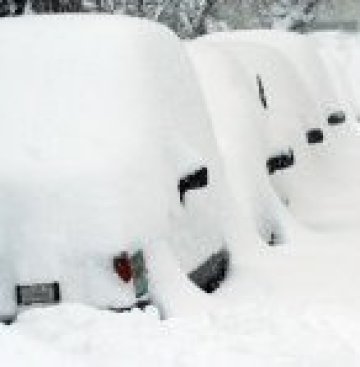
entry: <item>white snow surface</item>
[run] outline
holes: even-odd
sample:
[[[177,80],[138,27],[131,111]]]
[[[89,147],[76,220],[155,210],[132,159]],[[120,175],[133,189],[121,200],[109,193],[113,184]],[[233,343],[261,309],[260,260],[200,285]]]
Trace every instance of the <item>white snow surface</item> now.
[[[217,292],[207,296],[190,284],[177,262],[186,256],[167,244],[162,232],[177,233],[173,227],[163,228],[164,218],[157,197],[146,197],[146,203],[136,207],[149,213],[155,208],[159,215],[144,218],[147,238],[155,232],[157,241],[150,241],[147,257],[151,285],[162,307],[119,314],[74,303],[23,312],[12,326],[0,325],[0,366],[112,366],[117,363],[126,366],[264,366],[360,366],[360,279],[359,262],[360,174],[357,169],[360,156],[359,128],[351,117],[343,126],[331,127],[326,125],[326,112],[336,106],[351,107],[356,114],[360,99],[354,80],[360,76],[358,69],[359,37],[334,34],[295,37],[300,41],[288,41],[295,36],[279,32],[256,31],[207,37],[186,45],[194,65],[214,127],[233,201],[235,231],[229,230],[232,265],[229,278]],[[20,155],[11,146],[18,136],[17,123],[12,123],[10,130],[14,137],[0,148],[10,161],[2,160],[1,168],[6,177],[17,178],[16,170],[21,168],[22,178],[15,187],[26,188],[26,200],[37,202],[30,189],[47,178],[60,183],[51,153],[56,152],[57,142],[50,128],[39,132],[43,146],[32,151],[33,130],[21,134],[30,147]],[[137,53],[151,29],[152,41],[147,46],[155,45],[178,66],[184,52],[171,34],[147,23],[117,18],[109,24],[116,30],[118,21],[131,35],[122,36],[129,48],[138,42]],[[176,180],[176,174],[191,169],[202,157],[214,159],[220,177],[222,172],[213,137],[201,135],[208,123],[198,92],[190,95],[192,108],[186,109],[187,99],[177,107],[180,124],[184,108],[190,121],[202,120],[200,125],[189,123],[187,128],[198,133],[192,144],[201,145],[200,154],[184,168],[179,165],[186,160],[182,155],[176,172],[169,175]],[[138,107],[132,116],[138,117],[139,129],[117,126],[126,137],[136,133],[135,146],[142,134],[153,134],[154,138],[140,140],[145,145],[168,140],[177,144],[177,137],[163,133],[167,125],[143,131],[142,115],[154,113],[159,124],[165,124],[176,104],[161,119],[157,114],[162,101],[155,101],[152,88],[143,95],[144,109]],[[84,159],[75,160],[66,171],[84,180],[98,168],[112,169],[114,153],[117,159],[123,150],[115,143],[84,147]],[[101,99],[100,107],[86,112],[74,105],[80,123],[91,127],[91,136],[101,141],[104,124],[113,124],[111,116],[118,116],[117,107]],[[13,37],[18,41],[5,57],[10,68],[16,54],[41,28],[36,18],[28,18],[27,37],[16,22],[0,24],[0,43]],[[294,167],[269,180],[264,167],[266,157],[278,148],[282,149],[290,142],[300,159]],[[35,82],[39,80],[28,70],[20,69],[15,90],[8,89],[11,98],[16,99],[25,109],[1,111],[15,122],[18,114],[26,116],[43,105],[28,103],[29,91],[17,94],[23,80]],[[255,79],[259,69],[275,109],[265,112],[259,103]],[[282,245],[269,247],[258,236],[266,237],[266,226],[279,225],[285,236]],[[303,135],[308,127],[324,128],[325,143],[316,147],[307,146]],[[11,180],[11,187],[4,184],[2,212],[24,202],[16,193]],[[23,176],[33,156],[43,158],[48,164],[38,168],[42,178]],[[127,151],[136,154],[121,158],[125,168],[147,156],[148,151],[138,157],[139,150],[126,146]],[[151,160],[161,176],[164,172],[163,152],[152,148],[148,150],[155,156]],[[195,75],[189,70],[171,75],[164,82],[182,88],[184,75]],[[86,98],[100,102],[89,91],[76,88],[63,98],[70,103],[82,91]],[[58,114],[40,112],[63,127],[67,112],[59,107]],[[173,208],[165,201],[176,195],[165,178],[161,186],[168,194],[163,196],[163,206]],[[113,199],[112,190],[105,184],[96,206]],[[130,193],[129,206],[143,191],[134,187],[129,177]],[[303,60],[309,60],[306,67],[285,51],[290,49]],[[11,85],[14,78],[0,69],[1,79]],[[137,96],[138,85],[126,74],[134,91],[128,98]],[[66,32],[68,37],[83,32],[80,25]],[[324,73],[320,85],[312,79],[320,68]],[[112,42],[97,42],[110,51],[116,53]],[[83,232],[85,237],[96,236],[86,223]],[[107,78],[102,90],[118,87]],[[50,55],[57,52],[49,36]],[[336,71],[340,66],[347,69],[342,78]],[[286,194],[290,201],[288,209],[282,202]],[[15,209],[10,219],[17,223],[18,217]],[[129,227],[137,214],[130,211]],[[71,81],[59,78],[54,82],[67,84]],[[137,70],[149,70],[140,61]],[[187,95],[194,86],[189,80],[189,88],[184,87]],[[156,105],[148,110],[148,97]],[[45,202],[40,214],[49,211]],[[188,69],[188,62],[184,60],[182,68]],[[9,36],[16,28],[20,34]],[[194,134],[182,132],[189,139]],[[105,211],[113,221],[112,211]],[[151,76],[143,76],[150,84]],[[111,71],[117,69],[113,60]],[[103,83],[99,75],[96,83]],[[163,320],[163,314],[172,316]]]

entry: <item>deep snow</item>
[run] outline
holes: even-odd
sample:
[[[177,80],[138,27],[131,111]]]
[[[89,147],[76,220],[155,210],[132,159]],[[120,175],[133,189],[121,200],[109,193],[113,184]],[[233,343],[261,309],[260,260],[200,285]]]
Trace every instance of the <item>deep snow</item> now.
[[[360,96],[350,75],[359,76],[357,69],[358,37],[342,35],[297,36],[304,47],[291,43],[293,52],[308,62],[306,68],[285,52],[292,36],[279,32],[275,34],[261,31],[240,35],[226,34],[195,42],[187,46],[208,106],[234,200],[236,232],[231,232],[232,267],[228,281],[213,295],[205,295],[190,286],[178,263],[179,255],[164,241],[149,244],[148,258],[151,284],[167,314],[176,316],[163,320],[156,309],[150,307],[143,313],[137,310],[121,315],[76,304],[65,304],[55,307],[31,310],[20,314],[18,322],[11,326],[0,325],[0,361],[3,366],[111,366],[115,364],[130,366],[240,366],[358,366],[360,362],[360,297],[357,291],[360,287],[359,259],[360,177],[356,168],[360,157],[358,128],[354,119],[341,126],[329,127],[325,118],[329,107],[341,105],[356,110]],[[265,171],[265,158],[272,152],[290,141],[296,146],[300,159],[296,166],[269,181]],[[274,111],[267,114],[259,102],[254,78],[258,69],[268,78],[268,88],[273,88]],[[257,235],[258,231],[266,239],[266,225],[279,224],[286,235],[281,246],[268,247]],[[314,125],[324,128],[326,143],[313,148],[300,141],[307,128]],[[323,83],[313,85],[312,76],[323,67]],[[302,123],[290,113],[302,109],[307,112]],[[289,211],[277,195],[284,192],[290,197]],[[346,47],[338,49],[331,46],[342,36]],[[347,70],[341,83],[336,69],[340,65]],[[210,138],[200,136],[205,151]],[[287,94],[289,79],[297,86]],[[276,124],[276,136],[270,124]],[[100,126],[94,124],[94,135]],[[176,51],[177,57],[184,51]],[[189,119],[194,111],[188,111]],[[322,60],[329,57],[325,65]]]

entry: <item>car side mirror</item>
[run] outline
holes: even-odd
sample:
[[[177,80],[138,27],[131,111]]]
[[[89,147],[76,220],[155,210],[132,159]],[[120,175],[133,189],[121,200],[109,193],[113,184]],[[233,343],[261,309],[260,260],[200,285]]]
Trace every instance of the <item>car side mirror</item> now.
[[[293,150],[290,148],[287,152],[283,152],[277,155],[271,156],[267,161],[266,166],[267,164],[268,173],[271,175],[275,173],[276,171],[285,169],[290,167],[294,165],[295,163],[295,158]]]
[[[328,116],[328,124],[332,126],[337,125],[344,123],[345,123],[346,119],[346,116],[345,112],[341,111],[337,111],[332,113]]]
[[[185,203],[185,193],[190,190],[200,189],[206,187],[208,184],[208,171],[207,167],[201,167],[193,172],[181,178],[178,183],[178,189],[180,196],[180,201],[183,206]]]
[[[322,130],[318,128],[314,128],[307,131],[306,135],[308,144],[313,145],[311,144],[315,144],[322,143],[324,140],[324,135]]]

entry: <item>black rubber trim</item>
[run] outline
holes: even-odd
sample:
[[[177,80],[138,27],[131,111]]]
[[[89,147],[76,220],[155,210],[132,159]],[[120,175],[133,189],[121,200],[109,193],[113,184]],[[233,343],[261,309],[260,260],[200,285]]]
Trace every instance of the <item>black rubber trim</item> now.
[[[109,310],[117,313],[128,312],[134,309],[139,309],[143,311],[147,307],[153,304],[148,300],[139,300],[141,301],[137,301],[134,305],[128,307],[110,308],[109,309]]]
[[[260,76],[261,75],[257,75],[256,77],[258,88],[260,101],[264,109],[268,109],[268,107],[267,98],[266,98],[264,85]]]
[[[17,305],[21,305],[23,304],[23,300],[21,294],[21,286],[17,285],[16,284],[15,289],[16,295]]]
[[[53,282],[54,292],[54,300],[56,303],[60,303],[61,301],[61,297],[60,286],[59,282]]]
[[[0,317],[0,323],[2,323],[6,325],[10,325],[13,324],[16,320],[17,316],[16,315],[14,316],[8,316]]]

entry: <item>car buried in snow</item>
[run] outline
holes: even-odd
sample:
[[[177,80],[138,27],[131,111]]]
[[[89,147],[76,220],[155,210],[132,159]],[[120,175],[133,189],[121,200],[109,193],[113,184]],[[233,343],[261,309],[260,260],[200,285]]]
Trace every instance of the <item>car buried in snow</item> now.
[[[314,102],[309,96],[306,85],[302,81],[293,65],[276,48],[256,42],[256,31],[252,39],[243,40],[241,36],[242,32],[219,32],[188,42],[187,49],[198,73],[212,118],[213,124],[226,165],[232,173],[232,177],[229,181],[235,195],[242,199],[244,188],[244,180],[250,182],[252,197],[250,207],[254,208],[258,231],[263,240],[270,245],[284,243],[286,236],[279,208],[283,204],[288,206],[293,197],[293,189],[302,190],[296,173],[303,168],[304,162],[312,158],[308,144],[320,144],[324,138],[321,128],[321,116]],[[250,178],[244,179],[244,172]],[[234,173],[237,166],[238,174]],[[269,191],[264,195],[265,190]],[[277,194],[275,198],[273,192]]]
[[[204,94],[207,100],[226,165],[239,168],[239,177],[244,170],[248,171],[248,161],[252,167],[257,163],[255,157],[261,154],[262,168],[253,171],[257,173],[266,168],[272,187],[284,205],[295,215],[301,212],[306,189],[303,184],[311,176],[315,177],[320,174],[331,136],[330,126],[345,124],[346,115],[338,106],[336,95],[322,66],[321,60],[307,39],[282,32],[265,31],[244,31],[220,32],[200,37],[188,43],[188,50],[202,82]],[[265,224],[269,221],[275,230],[260,230],[263,239],[268,243],[274,242],[271,238],[272,233],[279,232],[279,219],[272,219],[274,214],[262,215],[267,210],[262,210],[257,220],[259,228],[270,227]],[[237,147],[243,135],[247,137],[242,140],[242,148]],[[235,185],[236,179],[231,179],[230,184]],[[235,187],[234,192],[242,193]],[[243,141],[255,142],[251,145]],[[260,138],[262,146],[257,145]],[[264,179],[262,188],[267,184]],[[269,208],[275,205],[263,205]],[[276,238],[285,238],[279,234]],[[222,126],[228,126],[226,131]],[[244,155],[245,148],[249,149]],[[246,161],[241,155],[246,156]]]
[[[1,94],[0,225],[0,320],[11,323],[22,310],[65,302],[78,302],[105,309],[120,311],[154,302],[148,274],[157,270],[148,267],[149,243],[154,248],[159,241],[166,242],[183,273],[188,275],[187,281],[208,292],[214,291],[225,277],[230,261],[223,213],[227,210],[226,185],[212,129],[183,46],[176,36],[162,26],[145,21],[118,16],[87,16],[73,15],[6,19],[0,25],[0,42],[3,48],[0,63]]]

